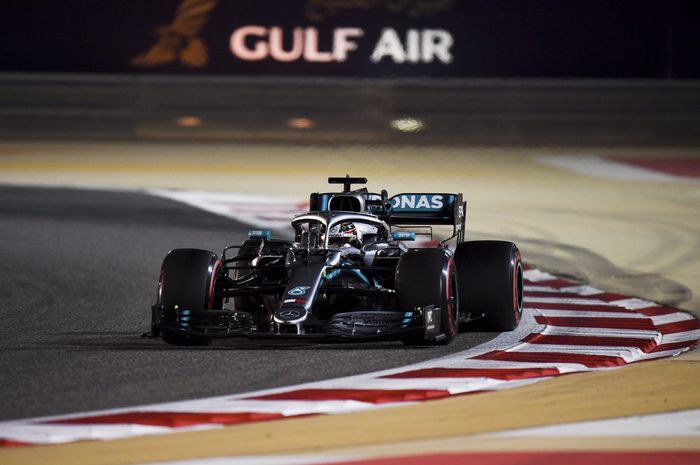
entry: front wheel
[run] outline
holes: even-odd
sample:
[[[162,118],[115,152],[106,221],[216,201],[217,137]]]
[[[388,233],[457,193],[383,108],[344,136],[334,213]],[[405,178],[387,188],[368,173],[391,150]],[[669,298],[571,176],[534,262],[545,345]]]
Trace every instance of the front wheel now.
[[[223,305],[223,298],[216,293],[215,284],[216,280],[221,274],[221,261],[214,252],[198,249],[174,249],[168,253],[162,264],[158,288],[157,305],[172,308],[199,310],[208,309],[221,309]],[[206,343],[206,338],[182,334],[175,331],[163,330],[161,334],[163,340],[169,343],[179,345],[202,345]]]
[[[484,315],[481,328],[493,331],[511,331],[517,327],[521,319],[523,307],[523,270],[520,252],[514,243],[503,241],[469,241],[458,245],[453,257],[458,270],[460,293],[460,306],[463,312],[476,316],[480,314]]]
[[[441,333],[437,338],[426,337],[425,332],[417,332],[406,337],[403,342],[408,345],[420,345],[447,344],[452,341],[458,330],[459,314],[459,304],[457,272],[454,262],[447,252],[441,249],[418,249],[409,251],[401,257],[397,267],[396,276],[396,288],[399,311],[409,311],[417,307],[423,308],[432,305],[440,309],[440,319]]]

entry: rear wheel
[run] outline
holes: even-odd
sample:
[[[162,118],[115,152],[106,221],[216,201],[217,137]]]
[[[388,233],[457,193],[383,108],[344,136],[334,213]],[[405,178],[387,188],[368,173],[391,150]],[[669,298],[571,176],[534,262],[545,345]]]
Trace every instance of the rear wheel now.
[[[459,305],[457,271],[453,259],[442,249],[417,249],[408,252],[402,256],[397,267],[396,278],[396,290],[399,309],[403,311],[408,311],[418,307],[424,307],[432,305],[440,309],[440,323],[442,331],[442,336],[438,338],[426,338],[425,332],[417,332],[406,337],[403,342],[409,345],[448,344],[457,335],[459,316]]]
[[[484,330],[501,331],[511,331],[517,327],[522,316],[523,302],[523,270],[520,252],[514,243],[503,241],[471,241],[458,244],[454,257],[459,276],[460,304],[462,311],[473,315],[484,314],[480,325]]]
[[[221,275],[221,262],[217,255],[210,251],[198,249],[173,249],[165,258],[163,262],[159,281],[157,305],[173,308],[198,310],[207,309],[221,309],[223,304],[223,298],[216,293],[215,286],[216,279]],[[163,330],[161,333],[163,340],[169,343],[179,345],[201,345],[206,343],[206,338],[182,334],[172,331]]]

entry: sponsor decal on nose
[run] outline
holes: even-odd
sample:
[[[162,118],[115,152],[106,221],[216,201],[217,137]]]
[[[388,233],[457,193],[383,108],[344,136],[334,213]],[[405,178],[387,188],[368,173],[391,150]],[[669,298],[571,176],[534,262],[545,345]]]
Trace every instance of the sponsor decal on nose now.
[[[298,296],[299,295],[304,295],[306,292],[310,287],[311,286],[298,286],[288,291],[288,295]]]

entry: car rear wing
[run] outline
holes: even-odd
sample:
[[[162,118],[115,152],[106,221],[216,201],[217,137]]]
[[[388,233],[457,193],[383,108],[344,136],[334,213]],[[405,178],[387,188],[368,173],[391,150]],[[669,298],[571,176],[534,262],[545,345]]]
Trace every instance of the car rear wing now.
[[[385,213],[384,218],[390,226],[399,226],[403,227],[416,226],[453,225],[453,234],[449,239],[456,237],[458,243],[463,241],[466,221],[466,204],[461,193],[457,194],[443,193],[400,193],[388,199],[388,208]]]
[[[466,217],[466,204],[462,194],[442,193],[402,193],[389,198],[384,190],[381,194],[370,193],[364,189],[356,191],[337,193],[311,193],[309,204],[309,211],[326,211],[333,210],[368,213],[376,215],[383,220],[390,226],[405,228],[413,226],[428,227],[439,225],[453,226],[453,234],[448,240],[456,237],[458,242],[464,241]],[[346,178],[338,178],[339,182]]]

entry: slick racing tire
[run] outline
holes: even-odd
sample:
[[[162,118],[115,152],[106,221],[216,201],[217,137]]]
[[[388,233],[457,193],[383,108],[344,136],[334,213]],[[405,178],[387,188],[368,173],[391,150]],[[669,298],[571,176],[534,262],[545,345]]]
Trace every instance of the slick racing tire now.
[[[442,336],[435,338],[426,338],[424,331],[417,331],[406,336],[402,341],[408,345],[422,345],[449,344],[458,332],[459,308],[457,271],[454,262],[447,252],[441,249],[416,249],[409,251],[400,258],[396,273],[396,289],[399,311],[409,311],[417,307],[425,307],[431,304],[440,309],[440,321]]]
[[[480,329],[491,331],[511,331],[517,327],[521,319],[523,306],[523,270],[520,252],[514,243],[502,241],[470,241],[459,244],[455,251],[454,258],[459,279],[460,299],[460,310],[475,316],[483,313],[484,318],[476,322]]]
[[[198,249],[173,249],[165,258],[162,265],[158,288],[157,305],[172,308],[176,306],[181,309],[221,309],[223,304],[223,298],[217,295],[215,288],[216,279],[221,275],[221,261],[214,252]],[[164,341],[177,345],[203,345],[207,342],[206,338],[182,334],[172,331],[162,330],[161,335]]]

